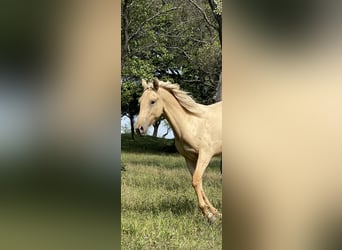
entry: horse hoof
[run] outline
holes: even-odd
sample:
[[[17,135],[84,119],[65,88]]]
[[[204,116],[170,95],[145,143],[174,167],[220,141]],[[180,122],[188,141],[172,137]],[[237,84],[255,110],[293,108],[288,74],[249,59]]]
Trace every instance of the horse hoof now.
[[[207,218],[210,223],[213,224],[216,220],[217,219],[215,215],[209,212],[207,215]]]

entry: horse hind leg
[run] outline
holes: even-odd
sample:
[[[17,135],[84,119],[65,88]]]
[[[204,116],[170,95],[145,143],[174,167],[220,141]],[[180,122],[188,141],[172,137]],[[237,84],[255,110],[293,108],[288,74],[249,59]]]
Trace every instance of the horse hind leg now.
[[[192,177],[193,175],[195,170],[196,162],[194,162],[186,158],[185,158],[188,169],[191,175]]]

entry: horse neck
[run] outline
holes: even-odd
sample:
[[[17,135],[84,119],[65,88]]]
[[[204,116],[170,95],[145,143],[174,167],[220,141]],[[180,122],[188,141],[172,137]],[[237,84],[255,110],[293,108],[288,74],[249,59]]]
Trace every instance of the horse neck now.
[[[164,108],[163,113],[165,117],[169,123],[172,128],[173,131],[176,138],[181,138],[182,134],[186,132],[187,126],[185,126],[187,122],[184,121],[189,121],[193,115],[185,110],[179,103],[175,97],[170,93],[167,90],[161,89],[160,96],[162,97],[164,104]]]

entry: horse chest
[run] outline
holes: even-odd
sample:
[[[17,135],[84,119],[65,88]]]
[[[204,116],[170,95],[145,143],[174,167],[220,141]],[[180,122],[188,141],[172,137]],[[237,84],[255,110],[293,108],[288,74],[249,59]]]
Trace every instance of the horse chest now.
[[[176,139],[175,141],[175,145],[179,153],[185,157],[193,159],[197,159],[198,155],[198,150],[192,145],[185,140]]]

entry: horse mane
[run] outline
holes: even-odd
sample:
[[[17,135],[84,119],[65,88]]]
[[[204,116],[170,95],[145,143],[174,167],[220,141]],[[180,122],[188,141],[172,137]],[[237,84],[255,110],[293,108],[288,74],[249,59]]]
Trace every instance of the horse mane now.
[[[189,94],[188,92],[181,90],[179,84],[174,84],[168,81],[168,82],[159,81],[159,87],[160,87],[166,90],[174,96],[178,102],[184,109],[190,113],[195,114],[200,114],[202,111],[198,103],[195,102]]]

